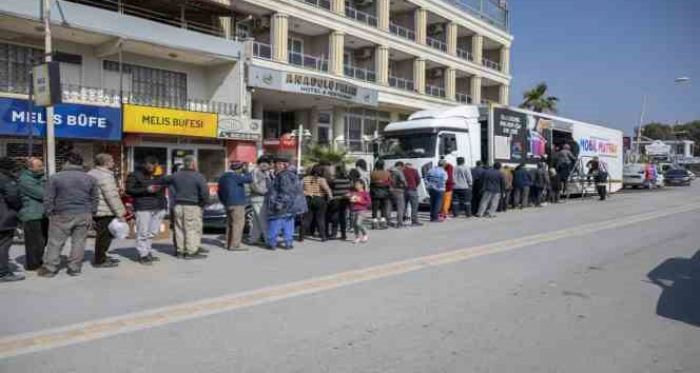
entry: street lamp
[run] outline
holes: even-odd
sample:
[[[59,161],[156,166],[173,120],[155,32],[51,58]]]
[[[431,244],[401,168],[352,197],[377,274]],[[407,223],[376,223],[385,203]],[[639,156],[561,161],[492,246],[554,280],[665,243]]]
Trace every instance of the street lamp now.
[[[638,158],[641,154],[641,132],[643,124],[646,108],[647,96],[646,92],[643,96],[642,106],[639,123],[637,137],[637,145],[636,154]],[[691,78],[687,76],[680,76],[674,79],[674,83],[679,84],[687,83],[691,81]]]

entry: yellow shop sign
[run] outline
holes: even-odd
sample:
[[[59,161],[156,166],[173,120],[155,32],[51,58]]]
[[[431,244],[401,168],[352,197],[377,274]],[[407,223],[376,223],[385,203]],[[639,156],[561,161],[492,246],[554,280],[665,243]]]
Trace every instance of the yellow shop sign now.
[[[124,132],[133,133],[141,133],[160,134],[215,138],[217,135],[217,129],[218,123],[217,114],[196,112],[190,111],[132,105],[126,104],[123,110]]]

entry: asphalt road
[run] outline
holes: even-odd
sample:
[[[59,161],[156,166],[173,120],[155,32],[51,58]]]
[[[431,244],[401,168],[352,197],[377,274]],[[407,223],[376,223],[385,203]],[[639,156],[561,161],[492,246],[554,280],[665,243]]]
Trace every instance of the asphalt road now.
[[[206,241],[212,253],[202,261],[183,261],[172,258],[167,241],[159,245],[161,261],[149,268],[133,262],[133,242],[120,242],[112,253],[123,260],[119,269],[93,269],[86,264],[83,276],[73,279],[62,273],[54,279],[39,279],[31,274],[25,282],[1,285],[2,317],[0,324],[0,372],[700,372],[700,184],[691,187],[617,194],[608,201],[582,200],[503,214],[494,219],[457,219],[412,229],[371,232],[369,244],[307,242],[290,252],[257,250],[241,253],[223,252],[212,235]],[[21,257],[20,247],[13,249],[13,257]]]

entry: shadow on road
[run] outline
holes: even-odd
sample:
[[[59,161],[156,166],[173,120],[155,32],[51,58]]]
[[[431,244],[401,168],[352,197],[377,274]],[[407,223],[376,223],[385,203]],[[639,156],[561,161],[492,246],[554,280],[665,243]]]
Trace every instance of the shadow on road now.
[[[656,308],[657,315],[671,319],[684,322],[696,326],[700,326],[700,249],[690,258],[670,258],[666,260],[647,274],[648,279],[663,289]]]

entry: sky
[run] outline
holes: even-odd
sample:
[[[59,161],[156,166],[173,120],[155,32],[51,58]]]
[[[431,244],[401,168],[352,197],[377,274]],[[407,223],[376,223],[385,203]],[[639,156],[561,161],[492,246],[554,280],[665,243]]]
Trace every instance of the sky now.
[[[655,121],[672,124],[700,119],[700,0],[510,0],[511,28],[514,40],[511,50],[511,104],[516,107],[522,100],[522,93],[542,81],[548,84],[550,94],[559,98],[559,116],[605,125],[623,130],[629,134],[639,122],[644,94],[647,98],[644,123]],[[673,82],[679,76],[690,76],[691,82],[680,84]]]

